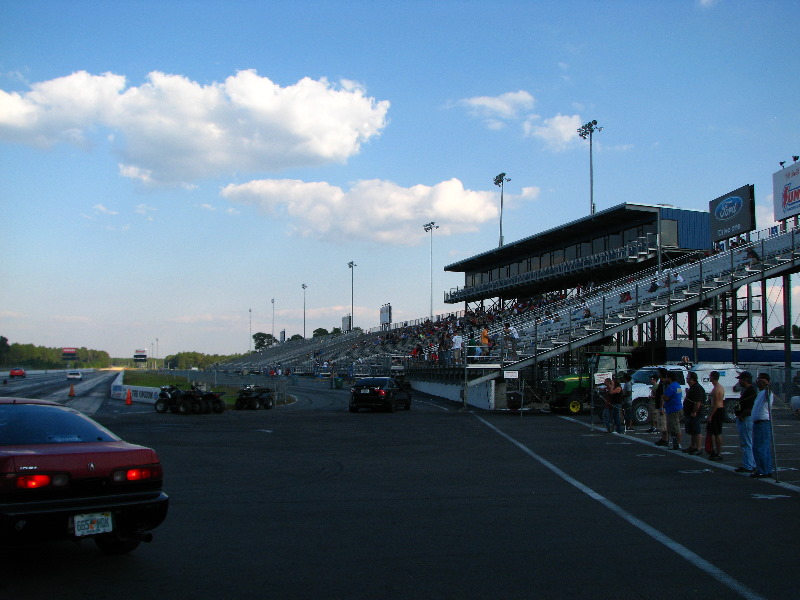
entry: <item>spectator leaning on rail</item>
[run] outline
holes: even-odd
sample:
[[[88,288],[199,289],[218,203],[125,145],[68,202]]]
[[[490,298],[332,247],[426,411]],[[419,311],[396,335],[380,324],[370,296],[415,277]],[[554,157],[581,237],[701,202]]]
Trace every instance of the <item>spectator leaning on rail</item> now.
[[[773,395],[770,389],[770,376],[766,373],[759,373],[757,380],[759,391],[754,402],[752,411],[753,433],[753,452],[756,468],[751,477],[756,478],[765,478],[772,476],[772,459],[770,446],[772,433],[771,416],[772,411]]]
[[[510,356],[517,358],[517,343],[520,337],[516,328],[508,322],[504,323],[503,338],[506,351],[508,354],[510,346]]]
[[[752,410],[757,393],[756,389],[752,384],[752,378],[749,372],[745,371],[738,376],[741,388],[739,404],[735,412],[740,445],[742,452],[742,465],[734,470],[737,472],[753,472],[755,468],[755,464],[753,454],[753,437]]]

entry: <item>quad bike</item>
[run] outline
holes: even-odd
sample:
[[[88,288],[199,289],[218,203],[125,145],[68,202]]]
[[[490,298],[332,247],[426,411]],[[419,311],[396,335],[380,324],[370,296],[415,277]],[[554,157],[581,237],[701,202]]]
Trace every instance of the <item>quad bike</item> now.
[[[251,409],[255,410],[260,408],[269,409],[273,408],[274,402],[273,389],[257,385],[249,384],[245,384],[239,391],[235,403],[236,410],[240,410]]]
[[[224,412],[225,404],[221,398],[224,393],[212,392],[204,392],[194,385],[188,390],[181,390],[178,386],[171,385],[162,387],[158,398],[155,403],[155,412],[164,413],[168,411],[177,414],[185,415],[192,414],[206,414],[212,411],[217,414]]]

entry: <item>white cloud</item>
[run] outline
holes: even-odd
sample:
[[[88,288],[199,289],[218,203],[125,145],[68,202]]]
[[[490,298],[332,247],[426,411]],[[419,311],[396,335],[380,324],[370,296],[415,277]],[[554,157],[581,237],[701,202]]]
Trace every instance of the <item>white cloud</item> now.
[[[229,201],[245,205],[253,205],[268,213],[286,216],[300,235],[313,236],[334,240],[351,239],[364,239],[399,245],[413,245],[426,237],[421,224],[434,219],[440,226],[440,233],[445,234],[475,231],[479,224],[498,217],[499,212],[497,195],[493,192],[465,190],[457,178],[431,186],[416,185],[406,189],[390,181],[376,180],[358,181],[347,191],[324,182],[305,182],[297,180],[257,180],[242,184],[230,184],[220,192]]]
[[[554,117],[544,120],[541,125],[536,124],[532,119],[527,120],[523,126],[526,135],[540,139],[552,149],[558,151],[562,151],[576,144],[579,139],[577,132],[582,123],[579,115],[566,116],[559,113]]]
[[[82,71],[34,85],[25,93],[0,91],[0,140],[46,147],[63,141],[85,146],[96,128],[103,127],[111,130],[104,138],[121,157],[119,174],[149,184],[183,184],[202,178],[232,172],[273,172],[288,168],[340,163],[359,152],[361,145],[376,136],[385,128],[389,102],[367,97],[363,88],[347,79],[334,86],[325,79],[304,79],[283,88],[249,69],[228,77],[224,82],[202,85],[183,76],[152,72],[143,85],[126,87],[125,77],[109,73],[97,76]]]
[[[512,121],[520,118],[520,114],[533,108],[535,101],[534,97],[526,91],[522,90],[515,92],[508,92],[495,97],[483,96],[463,99],[458,101],[458,105],[466,107],[471,116],[482,119],[489,129],[499,129],[503,127],[506,121]]]
[[[96,213],[101,214],[112,216],[118,214],[118,211],[114,211],[108,208],[101,204],[97,204],[92,207]]]

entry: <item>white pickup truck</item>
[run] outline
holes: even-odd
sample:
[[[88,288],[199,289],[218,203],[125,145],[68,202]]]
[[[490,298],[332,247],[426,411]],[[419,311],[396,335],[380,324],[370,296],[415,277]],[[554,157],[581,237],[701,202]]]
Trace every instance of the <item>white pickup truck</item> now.
[[[743,371],[735,365],[730,363],[704,363],[695,365],[688,365],[680,364],[648,366],[637,370],[632,376],[632,403],[635,425],[645,425],[651,422],[650,396],[651,386],[651,375],[656,372],[662,367],[678,375],[677,381],[685,392],[687,386],[686,381],[686,375],[691,371],[697,373],[699,382],[709,395],[713,387],[710,380],[710,371],[718,371],[720,375],[719,380],[725,391],[725,422],[734,422],[734,411],[740,397],[737,375]],[[704,416],[708,414],[710,404],[708,400],[703,412]]]

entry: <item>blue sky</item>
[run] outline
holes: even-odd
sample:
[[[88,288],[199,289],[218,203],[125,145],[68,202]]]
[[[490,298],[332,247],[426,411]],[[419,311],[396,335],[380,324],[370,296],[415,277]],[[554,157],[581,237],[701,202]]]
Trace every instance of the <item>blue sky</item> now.
[[[159,341],[159,356],[189,350],[223,354],[248,351],[251,331],[273,332],[277,335],[303,333],[303,282],[306,289],[306,332],[339,326],[352,305],[350,261],[354,261],[355,325],[377,327],[380,305],[392,303],[395,321],[419,318],[429,314],[431,239],[421,226],[433,220],[434,312],[458,309],[442,302],[443,292],[464,283],[461,276],[443,272],[443,266],[495,247],[499,236],[499,190],[492,181],[499,172],[507,172],[503,227],[506,244],[588,214],[588,144],[577,136],[576,127],[595,118],[604,129],[594,136],[595,202],[599,211],[622,202],[670,203],[680,207],[706,209],[710,200],[748,183],[755,184],[759,228],[772,220],[772,172],[800,151],[797,1],[439,2],[4,1],[0,3],[0,333],[13,342],[102,349],[121,357]]]

